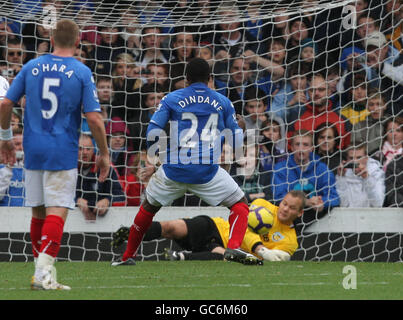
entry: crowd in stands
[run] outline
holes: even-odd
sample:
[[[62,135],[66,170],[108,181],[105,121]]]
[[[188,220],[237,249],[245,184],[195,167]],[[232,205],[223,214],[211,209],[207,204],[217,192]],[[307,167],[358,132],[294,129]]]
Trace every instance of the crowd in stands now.
[[[105,123],[113,166],[108,180],[103,184],[95,184],[96,174],[94,167],[95,147],[83,118],[77,191],[77,204],[88,220],[106,214],[110,206],[139,206],[148,181],[155,170],[155,165],[146,156],[145,136],[148,123],[165,94],[186,86],[185,63],[198,56],[208,60],[213,74],[209,86],[232,100],[241,128],[255,136],[254,144],[245,146],[244,161],[223,161],[222,165],[230,172],[246,194],[249,202],[261,197],[278,204],[287,192],[294,189],[304,190],[308,197],[306,212],[303,216],[305,223],[323,216],[335,207],[403,207],[403,5],[401,0],[356,0],[355,5],[357,28],[344,28],[342,8],[309,11],[306,15],[292,15],[279,5],[274,18],[262,18],[258,11],[265,1],[249,1],[249,5],[235,7],[219,6],[219,1],[148,1],[156,3],[154,15],[146,15],[140,10],[142,1],[137,1],[138,5],[121,11],[120,19],[126,27],[91,24],[84,17],[94,9],[86,2],[78,6],[75,18],[82,27],[82,39],[75,56],[92,70]],[[0,23],[1,75],[11,82],[28,60],[51,51],[50,32],[39,23],[20,23],[4,18]],[[6,206],[23,205],[23,201],[13,201],[12,197],[23,198],[23,193],[10,190],[23,186],[14,181],[24,181],[18,165],[13,169],[1,166],[0,205]],[[158,23],[171,14],[197,15],[207,17],[213,14],[221,18],[217,23],[175,27]],[[21,139],[24,104],[23,99],[13,113],[14,139]],[[173,205],[204,205],[197,197],[188,194]],[[312,6],[313,1],[300,1],[301,5]],[[62,1],[41,1],[59,5]],[[155,26],[149,23],[154,16]],[[62,14],[63,5],[58,7]]]

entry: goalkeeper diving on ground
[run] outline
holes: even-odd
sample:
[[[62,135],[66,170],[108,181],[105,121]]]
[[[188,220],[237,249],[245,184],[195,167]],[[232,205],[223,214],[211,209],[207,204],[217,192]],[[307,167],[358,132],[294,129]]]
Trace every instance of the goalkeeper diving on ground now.
[[[183,251],[165,250],[165,256],[167,260],[223,260],[225,249],[228,243],[229,223],[221,217],[197,216],[189,219],[186,218],[168,221],[154,222],[145,234],[144,241],[150,241],[155,239],[164,238],[173,240]],[[297,236],[294,227],[294,220],[302,215],[305,204],[305,196],[303,192],[297,190],[289,191],[277,207],[265,199],[257,199],[251,203],[251,207],[255,205],[268,209],[274,215],[274,223],[268,234],[260,235],[247,228],[241,247],[245,255],[234,261],[246,264],[263,264],[263,260],[270,261],[288,261],[298,248]],[[118,248],[128,237],[129,227],[120,227],[113,235],[112,245]]]

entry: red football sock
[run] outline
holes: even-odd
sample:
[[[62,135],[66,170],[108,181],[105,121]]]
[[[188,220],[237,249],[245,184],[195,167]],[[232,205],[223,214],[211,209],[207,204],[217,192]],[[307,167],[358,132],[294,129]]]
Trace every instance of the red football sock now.
[[[155,214],[151,213],[147,211],[141,206],[137,214],[131,227],[126,250],[123,255],[122,260],[124,261],[135,256],[146,232],[151,225],[153,218]]]
[[[230,208],[231,212],[229,217],[230,229],[229,239],[227,247],[231,249],[235,249],[241,247],[242,242],[247,228],[249,208],[248,205],[242,202],[238,202]]]
[[[53,257],[56,257],[59,251],[62,237],[63,233],[64,222],[62,218],[58,216],[54,215],[48,215],[45,220],[44,224],[42,228],[42,235],[41,240],[42,242],[40,250],[41,253],[45,253]]]
[[[42,228],[45,221],[45,219],[41,219],[33,217],[32,217],[31,221],[30,230],[30,234],[32,246],[32,250],[34,258],[37,258],[40,251],[41,244],[41,240]]]

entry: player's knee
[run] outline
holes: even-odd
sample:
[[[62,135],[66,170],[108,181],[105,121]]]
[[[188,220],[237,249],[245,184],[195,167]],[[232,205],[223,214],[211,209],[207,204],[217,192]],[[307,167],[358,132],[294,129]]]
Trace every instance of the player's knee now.
[[[142,204],[142,206],[147,212],[154,213],[154,214],[158,212],[161,207],[158,207],[150,204],[147,199],[145,199]]]
[[[231,206],[230,210],[236,212],[240,214],[243,214],[248,215],[249,209],[248,204],[242,201],[242,199],[236,203],[232,206]]]

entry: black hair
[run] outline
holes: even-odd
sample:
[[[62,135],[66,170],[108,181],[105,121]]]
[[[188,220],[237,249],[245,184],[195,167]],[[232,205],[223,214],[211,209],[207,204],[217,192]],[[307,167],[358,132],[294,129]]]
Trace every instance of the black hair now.
[[[194,58],[186,65],[185,72],[187,80],[191,83],[202,82],[206,83],[209,81],[210,75],[210,67],[209,65],[204,59],[200,58]]]

